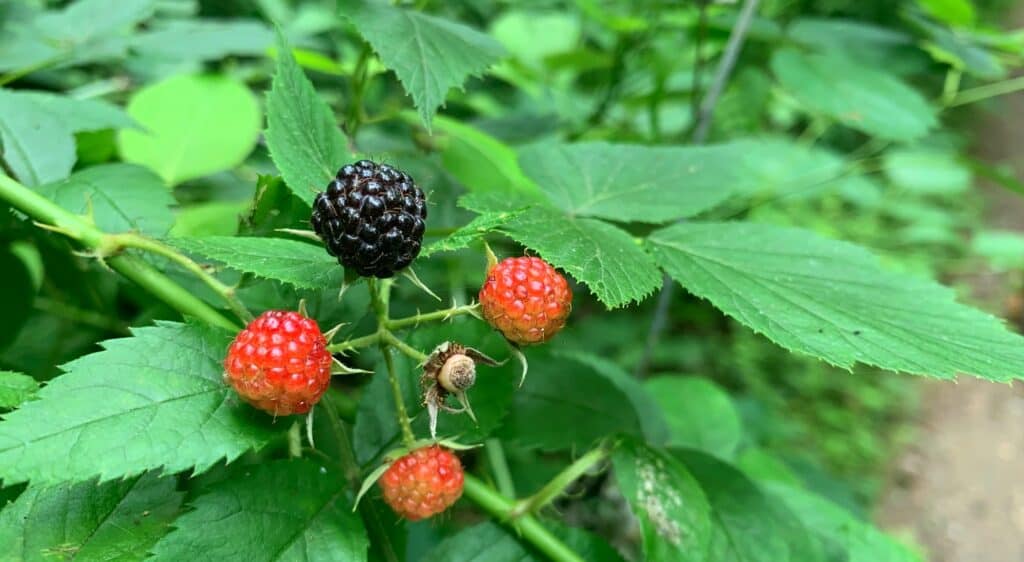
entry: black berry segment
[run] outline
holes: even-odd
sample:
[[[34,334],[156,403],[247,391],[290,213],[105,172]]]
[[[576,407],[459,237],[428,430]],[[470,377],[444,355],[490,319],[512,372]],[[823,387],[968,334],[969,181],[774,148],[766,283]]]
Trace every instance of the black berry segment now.
[[[362,160],[341,168],[325,190],[316,196],[311,221],[314,230],[324,242],[329,253],[345,267],[355,270],[359,275],[387,278],[411,264],[420,252],[427,213],[424,194],[409,175],[388,165]]]

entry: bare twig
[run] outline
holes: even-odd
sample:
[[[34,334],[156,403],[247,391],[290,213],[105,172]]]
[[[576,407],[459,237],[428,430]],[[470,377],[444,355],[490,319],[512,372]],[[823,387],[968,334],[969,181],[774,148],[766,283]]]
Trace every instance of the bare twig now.
[[[745,0],[736,23],[732,30],[723,55],[719,63],[712,83],[701,102],[693,137],[693,143],[699,145],[705,142],[712,123],[716,105],[730,77],[759,4],[759,0]],[[663,284],[648,335],[643,355],[636,369],[636,374],[641,377],[646,373],[655,347],[667,323],[668,309],[672,300],[674,285],[672,279],[667,275],[663,275]]]

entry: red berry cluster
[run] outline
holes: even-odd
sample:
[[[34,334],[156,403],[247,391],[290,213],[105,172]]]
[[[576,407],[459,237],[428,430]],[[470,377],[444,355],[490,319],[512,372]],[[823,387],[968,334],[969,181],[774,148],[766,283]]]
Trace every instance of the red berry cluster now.
[[[572,292],[565,278],[546,262],[537,257],[519,257],[506,259],[491,268],[479,294],[483,315],[487,322],[497,329],[509,340],[515,343],[525,345],[542,343],[552,338],[564,325],[571,310]]]
[[[262,314],[239,333],[230,347],[225,362],[225,377],[243,398],[254,406],[276,416],[307,413],[319,400],[330,383],[332,356],[326,349],[327,341],[316,322],[296,312],[271,310]]]
[[[399,515],[413,521],[429,517],[445,510],[453,504],[462,494],[464,479],[463,469],[459,460],[450,450],[435,445],[418,449],[400,458],[391,465],[381,478],[380,482],[386,503]]]

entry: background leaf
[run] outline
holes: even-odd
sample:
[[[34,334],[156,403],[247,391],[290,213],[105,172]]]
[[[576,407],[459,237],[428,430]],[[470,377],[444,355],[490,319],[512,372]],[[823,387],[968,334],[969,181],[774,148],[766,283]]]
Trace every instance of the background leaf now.
[[[960,194],[970,189],[972,181],[971,172],[967,166],[957,161],[957,155],[949,153],[930,150],[895,150],[887,152],[884,158],[884,169],[891,182],[897,186],[912,192],[929,195],[947,195]]]
[[[38,191],[64,208],[78,215],[87,215],[90,211],[95,224],[106,233],[137,232],[160,237],[167,233],[174,221],[174,216],[170,208],[176,202],[162,180],[148,169],[133,164],[107,164],[87,168],[62,181],[41,186]]]
[[[49,382],[33,401],[6,415],[0,426],[0,476],[8,485],[29,480],[36,484],[84,480],[98,475],[105,479],[129,476],[161,467],[168,473],[193,468],[199,473],[222,459],[232,460],[246,451],[264,446],[272,435],[270,417],[240,403],[230,386],[224,384],[222,362],[231,337],[226,333],[209,328],[162,322],[158,326],[135,329],[133,337],[105,341],[105,350],[82,357],[62,367],[68,373]]]
[[[29,186],[35,186],[65,178],[69,175],[75,160],[75,147],[71,128],[68,124],[34,101],[31,97],[21,96],[7,90],[0,89],[0,155],[16,179]]]
[[[536,560],[517,539],[495,523],[484,522],[464,529],[444,540],[423,557],[423,562],[466,562],[484,560],[491,562],[531,562]]]
[[[279,34],[277,45],[278,58],[271,89],[267,96],[267,129],[265,134],[270,154],[288,186],[301,199],[310,205],[317,191],[322,191],[338,170],[350,157],[345,140],[329,107],[319,96],[296,62],[283,36]]]
[[[1024,339],[1008,331],[998,319],[955,302],[953,291],[932,282],[883,269],[871,254],[852,244],[822,239],[806,231],[752,223],[691,223],[676,225],[653,233],[649,239],[651,252],[666,271],[688,291],[707,300],[737,320],[784,347],[848,368],[859,362],[891,370],[948,378],[961,372],[993,380],[1010,380],[1024,374]]]
[[[694,448],[725,459],[733,457],[742,437],[741,418],[729,395],[715,384],[704,378],[675,376],[660,376],[644,381],[644,387],[652,399],[657,403],[669,429],[668,446]]]
[[[36,293],[36,286],[32,279],[31,274],[24,261],[7,247],[0,245],[0,279],[0,303],[4,310],[3,320],[0,324],[0,351],[12,344],[29,318]]]
[[[169,20],[135,36],[131,43],[132,49],[144,54],[162,57],[192,60],[215,60],[230,55],[262,56],[273,42],[273,32],[263,23],[257,20],[205,20]]]
[[[6,546],[0,554],[0,560],[32,562],[53,560],[60,557],[107,562],[121,561],[129,562],[145,558],[149,550],[169,529],[171,522],[178,512],[185,494],[175,491],[176,479],[172,477],[159,478],[154,472],[139,477],[99,484],[94,481],[60,484],[50,487],[31,486],[0,513],[0,543]]]
[[[500,432],[502,437],[527,447],[549,450],[585,450],[603,437],[618,434],[643,436],[642,414],[634,409],[628,396],[599,371],[577,360],[565,358],[530,354],[530,371],[523,386],[515,392],[513,406]]]
[[[233,168],[242,162],[255,146],[260,131],[261,115],[256,98],[243,83],[223,75],[179,75],[145,87],[134,93],[127,106],[127,111],[145,130],[121,130],[118,139],[119,151],[124,161],[141,164],[153,170],[170,185]]]
[[[622,222],[643,222],[656,223],[691,216],[711,208],[731,195],[737,180],[735,161],[742,156],[729,145],[705,147],[653,147],[592,142],[575,144],[537,144],[524,149],[519,155],[523,171],[547,195],[554,205],[574,217],[595,217]]]
[[[39,389],[39,384],[30,376],[20,373],[9,371],[0,371],[0,408],[4,408],[8,409],[17,407],[22,403],[33,398]]]
[[[339,473],[308,460],[290,460],[240,468],[234,475],[218,483],[190,503],[192,510],[176,520],[174,530],[155,546],[152,560],[161,561],[232,559],[256,561],[324,561],[353,562],[366,560],[368,543],[362,523],[347,497],[349,488]]]
[[[712,526],[710,507],[697,482],[685,467],[668,455],[631,440],[625,440],[615,450],[612,456],[615,478],[633,513],[637,517],[641,529],[644,559],[653,562],[704,562],[711,538]]]
[[[340,288],[343,282],[343,268],[323,248],[309,243],[279,238],[214,236],[201,238],[170,238],[169,243],[182,249],[221,262],[234,269],[270,279],[275,279],[305,288]]]
[[[811,112],[824,114],[847,126],[884,139],[896,141],[910,141],[921,137],[937,124],[934,111],[921,95],[895,78],[874,68],[862,65],[835,53],[819,54],[805,54],[792,50],[780,50],[773,55],[771,66],[782,86]]]
[[[514,149],[495,138],[470,126],[443,116],[436,116],[433,121],[435,134],[443,139],[441,157],[444,168],[470,191],[482,193],[499,193],[510,198],[507,202],[511,207],[544,200],[538,187],[525,176],[517,160],[518,156]]]
[[[461,86],[469,76],[479,74],[505,54],[501,45],[488,36],[461,24],[420,13],[366,0],[347,0],[341,4],[342,14],[353,22],[359,32],[372,46],[386,67],[394,71],[406,91],[412,98],[426,127],[430,129],[433,116],[451,88]]]
[[[18,91],[12,95],[29,100],[64,123],[72,132],[95,131],[105,129],[112,129],[133,128],[138,126],[133,119],[120,107],[98,99],[78,99],[62,95],[45,92]]]
[[[775,504],[738,470],[701,452],[684,450],[675,455],[698,481],[711,509],[711,535],[705,560],[720,562],[813,562],[823,559],[823,555],[799,520],[783,506]]]

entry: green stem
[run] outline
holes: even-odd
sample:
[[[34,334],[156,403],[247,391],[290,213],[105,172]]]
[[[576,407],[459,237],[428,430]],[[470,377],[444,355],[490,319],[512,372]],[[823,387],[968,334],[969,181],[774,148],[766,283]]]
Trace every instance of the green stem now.
[[[73,322],[94,327],[103,330],[123,335],[130,335],[130,331],[126,325],[97,312],[76,307],[67,303],[55,301],[45,297],[37,297],[33,304],[37,310],[68,319]]]
[[[364,42],[353,72],[349,109],[346,121],[346,129],[353,142],[362,123],[364,114],[363,105],[363,99],[367,83],[369,59],[372,54],[372,49],[369,44]]]
[[[486,440],[484,447],[491,470],[500,493],[507,496],[512,497],[516,497],[514,486],[502,444],[500,440],[496,438],[491,438]]]
[[[559,562],[583,562],[582,558],[555,536],[535,518],[531,516],[523,516],[513,520],[511,517],[514,506],[512,501],[496,492],[471,474],[466,474],[464,478],[464,492],[465,496],[486,511],[496,519],[513,528],[526,540],[552,560]]]
[[[585,454],[557,475],[537,492],[533,495],[519,502],[514,509],[511,516],[518,517],[524,514],[535,512],[563,494],[567,488],[581,476],[586,473],[594,466],[606,459],[608,455],[608,450],[602,446]]]
[[[1024,89],[1024,76],[961,91],[952,98],[947,105],[947,107],[955,107],[977,102],[990,98],[1013,93]]]
[[[126,254],[109,258],[106,262],[111,268],[142,287],[183,314],[193,316],[211,324],[236,331],[239,327],[220,313],[138,257]],[[11,203],[14,207],[38,221],[94,250],[104,247],[106,234],[81,218],[69,212],[4,174],[0,174],[0,197]]]
[[[411,326],[416,326],[422,323],[440,320],[446,320],[453,317],[466,314],[472,314],[479,308],[479,304],[473,302],[473,304],[457,306],[427,313],[422,313],[405,318],[389,320],[386,327],[390,330],[396,330]]]
[[[380,340],[380,333],[376,332],[371,334],[330,345],[326,348],[332,353],[338,353],[367,347],[378,344]]]
[[[381,351],[384,357],[396,407],[396,413],[402,433],[403,444],[411,450],[415,442],[415,438],[407,412],[405,407],[403,395],[389,346],[386,344],[381,344]]]
[[[420,363],[425,363],[429,357],[428,355],[414,348],[395,336],[389,331],[385,329],[381,333],[381,337],[388,345],[393,346],[404,354]]]
[[[235,295],[235,288],[223,283],[204,269],[201,265],[167,245],[155,240],[131,233],[108,235],[107,239],[111,245],[118,249],[126,247],[131,247],[150,252],[167,258],[176,263],[197,277],[221,297],[241,320],[247,323],[253,320],[253,315]]]
[[[390,384],[392,389],[398,421],[401,428],[403,444],[412,450],[415,438],[405,406],[403,395],[391,352],[390,346],[398,342],[405,346],[405,344],[393,336],[387,329],[391,282],[386,280],[379,283],[371,277],[368,282],[372,305],[377,319],[380,350],[384,358]]]

